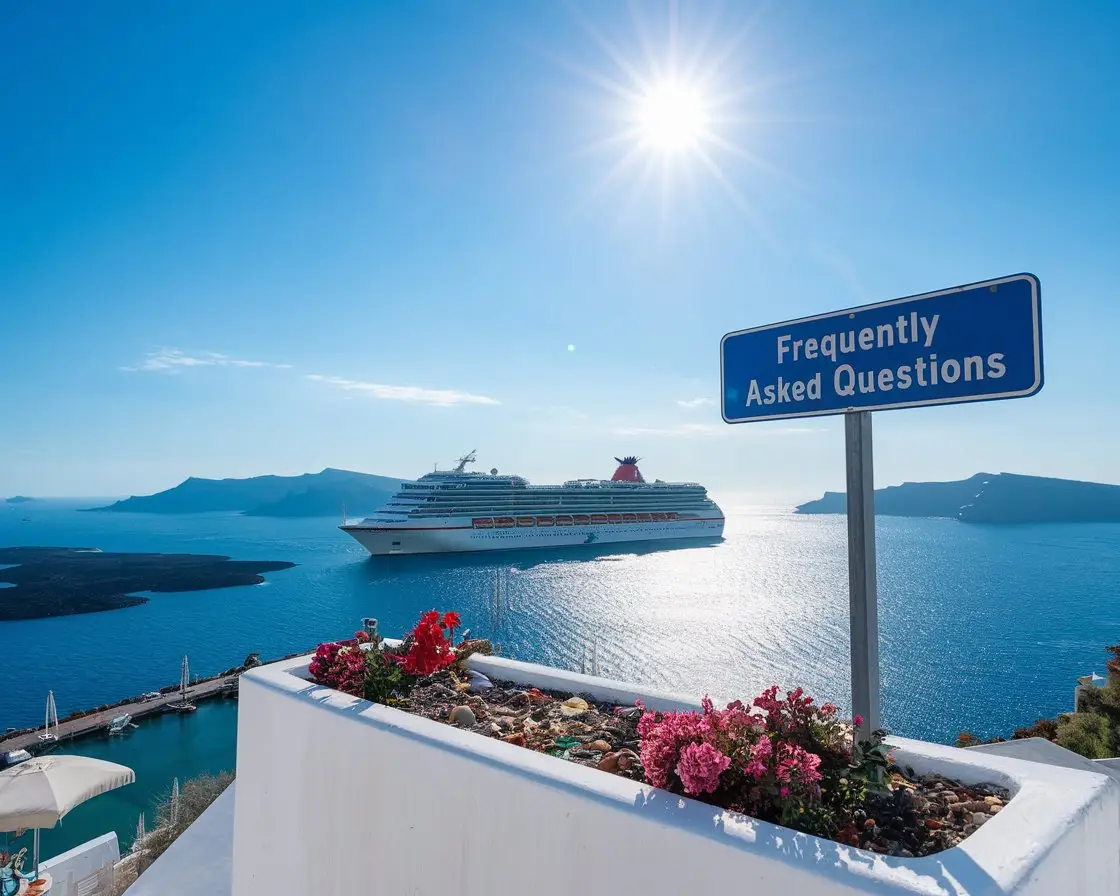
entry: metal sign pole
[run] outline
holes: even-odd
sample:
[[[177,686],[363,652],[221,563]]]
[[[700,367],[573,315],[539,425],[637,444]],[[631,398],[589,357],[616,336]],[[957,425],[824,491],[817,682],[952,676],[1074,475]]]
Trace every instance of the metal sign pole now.
[[[866,739],[872,731],[880,728],[878,643],[872,426],[871,411],[845,412],[846,469],[850,615],[850,641],[852,704],[853,716],[862,716],[863,724],[857,732],[857,739]]]

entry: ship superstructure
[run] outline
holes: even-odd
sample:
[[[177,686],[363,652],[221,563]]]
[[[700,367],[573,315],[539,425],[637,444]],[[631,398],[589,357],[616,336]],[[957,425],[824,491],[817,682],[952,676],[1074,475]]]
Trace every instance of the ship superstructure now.
[[[635,457],[616,458],[618,466],[611,480],[581,479],[554,486],[535,486],[519,475],[467,471],[467,466],[475,462],[474,451],[461,458],[452,470],[430,472],[414,482],[408,482],[373,516],[345,523],[340,527],[375,555],[490,550],[689,538],[714,538],[722,535],[725,516],[701,485],[692,483],[645,482]]]

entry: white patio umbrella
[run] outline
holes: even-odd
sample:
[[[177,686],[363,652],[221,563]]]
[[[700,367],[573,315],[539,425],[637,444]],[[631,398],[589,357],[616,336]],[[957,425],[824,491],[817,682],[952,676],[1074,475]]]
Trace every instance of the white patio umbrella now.
[[[39,870],[39,829],[53,827],[73,808],[91,798],[135,781],[133,769],[114,763],[81,756],[57,755],[27,760],[0,773],[0,832],[34,829],[34,865],[36,878]]]

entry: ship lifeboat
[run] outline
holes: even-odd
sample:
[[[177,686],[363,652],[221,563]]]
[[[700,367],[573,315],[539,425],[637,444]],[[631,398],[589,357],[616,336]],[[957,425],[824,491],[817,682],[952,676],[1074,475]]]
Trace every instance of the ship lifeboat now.
[[[638,521],[643,522],[648,522],[652,521],[653,515],[650,513],[639,513],[637,515]]]
[[[571,526],[573,523],[573,517],[569,515],[559,515],[555,517],[555,526]]]
[[[623,522],[628,523],[632,523],[637,522],[638,518],[636,514],[629,513],[622,515]]]
[[[618,524],[622,522],[623,518],[621,514],[609,514],[608,519],[609,523],[614,524]]]
[[[591,524],[595,525],[608,524],[608,516],[600,514],[595,514],[590,516],[590,520]]]
[[[664,521],[668,518],[666,513],[662,512],[657,512],[652,515],[655,521]]]
[[[575,525],[586,525],[590,524],[590,517],[586,515],[573,515],[573,521]]]
[[[537,527],[550,527],[554,525],[556,520],[551,516],[539,516],[535,518]]]
[[[511,517],[500,517],[495,519],[495,526],[501,528],[510,528],[515,526],[515,520]]]
[[[494,527],[494,522],[493,518],[473,518],[473,525],[475,529],[489,529]]]
[[[534,517],[517,517],[517,527],[533,527],[535,524]]]
[[[680,515],[676,512],[668,512],[667,517],[669,521],[677,521]]]

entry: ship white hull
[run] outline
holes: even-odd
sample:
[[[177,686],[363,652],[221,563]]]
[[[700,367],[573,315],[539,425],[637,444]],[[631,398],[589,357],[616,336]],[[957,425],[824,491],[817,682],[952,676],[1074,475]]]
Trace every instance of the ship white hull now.
[[[373,555],[469,552],[626,543],[647,541],[698,538],[710,539],[722,536],[724,525],[722,516],[705,519],[596,525],[476,529],[466,521],[468,525],[420,528],[384,528],[356,525],[345,525],[341,527]]]

